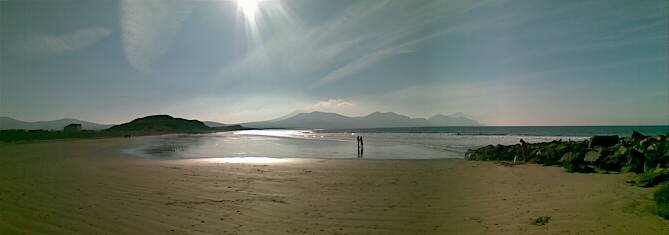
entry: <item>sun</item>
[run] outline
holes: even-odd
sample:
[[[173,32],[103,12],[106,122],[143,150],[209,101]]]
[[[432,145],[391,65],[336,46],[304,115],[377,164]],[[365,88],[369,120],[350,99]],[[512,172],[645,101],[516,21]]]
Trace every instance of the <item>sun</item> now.
[[[253,21],[255,18],[255,16],[259,9],[259,6],[262,0],[235,0],[236,3],[238,7],[238,10],[244,15],[247,20],[249,20]]]

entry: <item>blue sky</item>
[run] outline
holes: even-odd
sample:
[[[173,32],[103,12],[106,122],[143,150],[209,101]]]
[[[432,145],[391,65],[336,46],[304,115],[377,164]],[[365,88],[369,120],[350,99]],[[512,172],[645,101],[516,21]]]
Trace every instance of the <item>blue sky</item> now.
[[[225,0],[183,1],[129,0],[125,1],[0,1],[0,115],[31,121],[71,117],[103,123],[121,123],[141,116],[164,113],[182,117],[231,123],[271,119],[298,110],[320,110],[352,115],[364,115],[374,111],[391,111],[415,117],[463,112],[489,125],[546,125],[665,124],[669,123],[668,22],[668,2],[663,0],[533,1],[400,1],[356,1],[260,0],[256,7]]]

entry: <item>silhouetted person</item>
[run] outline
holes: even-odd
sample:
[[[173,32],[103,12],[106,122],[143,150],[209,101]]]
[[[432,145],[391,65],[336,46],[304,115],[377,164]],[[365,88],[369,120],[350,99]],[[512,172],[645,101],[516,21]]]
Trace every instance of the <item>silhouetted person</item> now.
[[[528,143],[526,142],[522,139],[520,139],[522,154],[523,159],[525,162],[527,153],[528,147]]]
[[[360,158],[362,158],[364,154],[364,144],[363,137],[360,137]]]
[[[360,136],[356,136],[357,144],[357,157],[360,158],[360,138],[361,138]]]

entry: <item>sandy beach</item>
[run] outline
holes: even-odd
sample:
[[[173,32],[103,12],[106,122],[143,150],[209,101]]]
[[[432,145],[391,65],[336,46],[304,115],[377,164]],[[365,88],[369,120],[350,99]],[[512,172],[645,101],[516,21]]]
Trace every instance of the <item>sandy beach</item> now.
[[[496,163],[459,160],[344,160],[292,159],[279,162],[227,163],[215,160],[164,160],[144,159],[124,154],[121,150],[133,144],[131,139],[98,139],[90,140],[55,141],[21,144],[0,144],[0,234],[321,234],[669,234],[669,223],[654,214],[653,190],[629,185],[625,181],[632,178],[632,174],[589,174],[567,173],[561,168],[528,164],[511,167]],[[544,225],[533,224],[533,219],[546,215],[551,219]]]

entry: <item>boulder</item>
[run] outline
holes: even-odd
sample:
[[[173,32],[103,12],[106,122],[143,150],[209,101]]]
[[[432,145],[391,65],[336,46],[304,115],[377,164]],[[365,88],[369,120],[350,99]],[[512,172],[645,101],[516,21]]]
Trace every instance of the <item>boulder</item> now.
[[[537,151],[535,161],[538,163],[545,165],[555,165],[559,163],[560,157],[563,156],[554,149],[556,148],[546,148],[541,150]]]
[[[648,137],[646,136],[641,133],[637,131],[633,131],[631,138],[634,140],[639,141],[644,139]]]
[[[560,161],[563,167],[569,172],[576,172],[587,173],[594,172],[594,168],[583,163],[584,154],[583,153],[575,152],[567,152],[561,157]]]
[[[626,156],[627,154],[628,149],[624,146],[620,146],[614,153],[614,155],[622,156]]]
[[[555,149],[556,151],[561,153],[566,152],[569,148],[567,144],[562,144],[558,145]]]
[[[590,148],[597,146],[607,147],[612,146],[618,143],[619,139],[620,138],[616,135],[612,135],[608,136],[593,136],[591,139],[590,144]]]
[[[660,150],[661,146],[659,142],[655,142],[647,147],[645,151],[644,150],[644,155],[646,162],[644,169],[654,168],[658,166],[659,165],[663,165],[662,162],[662,157],[663,153]]]
[[[655,138],[651,137],[649,138],[644,139],[640,141],[639,140],[639,144],[641,148],[641,149],[645,150],[646,149],[650,146],[654,144],[659,142],[659,140]]]
[[[592,150],[590,151],[589,151],[585,154],[584,161],[587,163],[593,163],[599,160],[600,156],[601,156],[601,152],[600,151]]]
[[[562,163],[571,162],[576,158],[577,154],[576,154],[572,152],[568,152],[564,154],[563,154],[559,161],[560,162]]]
[[[519,145],[492,145],[470,150],[466,153],[465,158],[471,160],[511,161],[515,160],[532,162],[547,165],[561,165],[571,172],[592,172],[596,168],[608,171],[633,172],[639,173],[657,168],[669,168],[669,139],[665,136],[645,136],[636,132],[632,137],[621,138],[617,136],[595,136],[586,141],[553,141],[549,143],[541,143],[529,144],[526,151]]]
[[[645,158],[642,152],[641,152],[634,148],[633,148],[628,151],[627,156],[627,161],[622,168],[621,171],[626,172],[633,172],[638,173],[643,172],[645,163]]]
[[[662,156],[663,154],[663,148],[665,147],[660,144],[662,143],[656,142],[647,147],[645,152],[646,152],[647,155],[652,155],[657,157],[658,158]]]
[[[627,162],[628,149],[621,144],[618,144],[608,149],[609,154],[602,154],[600,157],[600,168],[611,171],[620,171],[623,165],[625,165]]]

